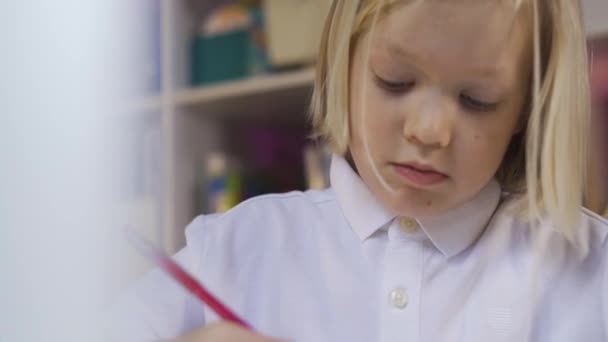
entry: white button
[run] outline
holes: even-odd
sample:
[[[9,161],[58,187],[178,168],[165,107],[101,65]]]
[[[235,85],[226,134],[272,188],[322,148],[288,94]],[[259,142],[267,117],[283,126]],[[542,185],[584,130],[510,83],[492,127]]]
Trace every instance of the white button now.
[[[399,220],[399,224],[402,230],[406,232],[411,234],[416,232],[418,230],[419,226],[418,222],[414,218],[408,217],[400,217]]]
[[[404,309],[408,304],[409,301],[407,293],[407,290],[403,288],[396,288],[392,290],[391,290],[389,294],[389,298],[390,304],[396,308],[400,309]]]

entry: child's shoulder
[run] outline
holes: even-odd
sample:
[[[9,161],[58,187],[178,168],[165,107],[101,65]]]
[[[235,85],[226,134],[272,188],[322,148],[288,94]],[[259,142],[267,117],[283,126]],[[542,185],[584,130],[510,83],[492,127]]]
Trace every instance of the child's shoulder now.
[[[225,237],[235,234],[242,236],[277,234],[286,229],[293,230],[294,226],[309,225],[322,218],[326,219],[328,214],[335,213],[337,202],[331,189],[319,190],[297,191],[281,194],[272,194],[259,196],[246,200],[230,210],[223,213],[197,216],[186,229],[187,240],[199,240],[204,235],[208,237],[213,236],[217,237],[220,235]]]
[[[209,224],[221,224],[225,221],[241,220],[245,219],[250,221],[258,219],[263,221],[267,221],[272,218],[276,218],[290,219],[308,215],[323,209],[336,200],[331,189],[324,190],[293,191],[281,194],[270,194],[254,197],[244,201],[225,213],[215,214],[207,216]]]
[[[581,208],[580,225],[574,229],[576,229],[576,233],[581,239],[582,247],[589,252],[598,252],[608,258],[608,220],[605,218],[585,208]]]
[[[564,236],[558,233],[553,221],[547,215],[538,223],[533,225],[528,220],[523,218],[525,216],[522,212],[520,198],[514,197],[506,200],[498,211],[500,226],[502,228],[510,227],[511,233],[511,238],[514,243],[523,242],[527,244],[532,242],[535,238],[539,237],[539,229],[550,233],[544,236],[549,238],[549,243],[552,248],[564,248],[569,249],[573,247]],[[581,208],[579,225],[573,229],[579,238],[579,243],[582,243],[582,249],[589,252],[602,255],[608,259],[608,219],[597,214],[585,208]]]
[[[300,210],[313,209],[323,205],[336,199],[332,189],[328,188],[323,190],[293,191],[280,194],[269,194],[257,196],[244,201],[225,214],[238,214],[244,211],[265,209],[268,210],[275,210],[278,208],[293,210]]]
[[[582,208],[582,214],[585,221],[585,224],[589,225],[593,229],[595,229],[608,235],[608,218],[600,215],[586,208]]]
[[[225,213],[198,216],[186,229],[186,241],[189,254],[196,264],[195,269],[204,269],[207,279],[219,279],[224,276],[226,267],[232,269],[235,274],[250,274],[246,271],[240,272],[239,270],[270,268],[275,267],[277,261],[296,255],[303,257],[313,249],[319,239],[325,240],[323,234],[333,234],[332,227],[339,226],[331,224],[339,219],[336,200],[332,190],[296,192],[273,195],[264,195],[247,200]]]
[[[607,249],[606,254],[608,257],[608,219],[593,212],[585,208],[582,208],[582,226],[583,232],[588,232],[590,239],[594,240],[604,246],[604,249]]]

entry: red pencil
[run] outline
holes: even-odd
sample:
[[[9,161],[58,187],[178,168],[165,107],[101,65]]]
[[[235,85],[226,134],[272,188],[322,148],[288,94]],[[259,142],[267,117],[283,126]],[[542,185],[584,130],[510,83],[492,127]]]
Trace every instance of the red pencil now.
[[[172,276],[178,282],[190,291],[205,303],[223,319],[230,321],[248,329],[253,330],[251,326],[229,309],[213,295],[201,284],[170,258],[161,251],[131,229],[127,228],[126,231],[127,236],[137,250],[154,261],[160,267]]]

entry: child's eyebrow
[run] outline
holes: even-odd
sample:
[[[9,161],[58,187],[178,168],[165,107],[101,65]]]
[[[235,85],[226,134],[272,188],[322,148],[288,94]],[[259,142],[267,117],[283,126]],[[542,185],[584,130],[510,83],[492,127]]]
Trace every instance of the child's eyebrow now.
[[[466,70],[468,74],[470,74],[484,78],[489,79],[495,79],[500,78],[500,76],[504,74],[501,67],[497,65],[493,64],[489,65],[484,65],[477,63],[469,67],[462,64],[462,68]],[[424,60],[402,46],[393,42],[385,42],[385,46],[389,54],[398,58],[403,58],[414,63]]]
[[[495,66],[480,66],[478,65],[474,67],[469,69],[468,71],[476,75],[482,76],[485,78],[495,78],[499,77],[502,73],[499,67]]]
[[[395,56],[402,57],[408,60],[410,60],[416,62],[420,60],[416,55],[407,50],[403,47],[393,42],[385,42],[384,44],[386,47],[390,55]]]

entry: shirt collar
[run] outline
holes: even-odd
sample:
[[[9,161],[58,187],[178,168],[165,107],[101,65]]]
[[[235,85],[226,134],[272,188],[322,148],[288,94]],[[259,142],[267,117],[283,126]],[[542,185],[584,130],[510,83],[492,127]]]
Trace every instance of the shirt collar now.
[[[345,216],[345,217],[354,231],[362,241],[368,238],[376,231],[395,218],[396,215],[392,213],[372,194],[368,188],[343,157],[333,154],[330,169],[330,181]]]
[[[476,241],[483,231],[497,208],[501,195],[501,188],[497,181],[493,179],[474,198],[458,207],[436,216],[416,218],[422,229],[437,249],[448,258],[460,253]],[[343,157],[333,154],[330,171],[330,181],[345,216],[356,235],[363,241],[393,220],[398,216],[385,207],[368,188]]]

